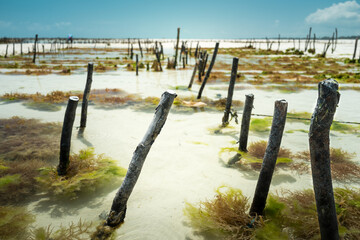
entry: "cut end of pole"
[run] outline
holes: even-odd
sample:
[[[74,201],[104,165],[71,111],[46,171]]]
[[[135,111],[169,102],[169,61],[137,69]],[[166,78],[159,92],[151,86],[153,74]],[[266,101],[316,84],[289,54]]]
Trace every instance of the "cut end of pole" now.
[[[93,62],[89,62],[88,65],[89,66],[93,66],[95,64]]]
[[[168,90],[163,93],[165,94],[174,95],[174,98],[178,97],[177,96],[176,92],[172,90]]]
[[[71,101],[77,101],[75,102],[79,101],[79,97],[75,96],[70,96],[69,99]]]
[[[247,97],[254,98],[254,94],[246,94],[245,96]]]
[[[331,78],[324,80],[319,83],[319,97],[325,98],[329,95],[333,94],[337,94],[340,96],[339,92],[338,94],[339,85],[337,81]],[[339,97],[338,98],[339,100]]]

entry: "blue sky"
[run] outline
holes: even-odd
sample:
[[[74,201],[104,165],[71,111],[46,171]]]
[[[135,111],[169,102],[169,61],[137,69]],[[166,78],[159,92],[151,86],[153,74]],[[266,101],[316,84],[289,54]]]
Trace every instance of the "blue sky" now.
[[[287,0],[257,0],[253,1],[237,0],[184,0],[180,1],[164,0],[86,0],[64,0],[60,1],[46,0],[0,0],[0,37],[31,37],[38,33],[40,37],[64,37],[71,33],[74,37],[135,38],[176,38],[176,27],[181,27],[181,38],[251,38],[274,37],[278,35],[290,37],[305,37],[310,26],[318,36],[331,36],[336,26],[340,36],[355,35],[360,35],[360,3],[356,1],[310,0],[295,1]]]

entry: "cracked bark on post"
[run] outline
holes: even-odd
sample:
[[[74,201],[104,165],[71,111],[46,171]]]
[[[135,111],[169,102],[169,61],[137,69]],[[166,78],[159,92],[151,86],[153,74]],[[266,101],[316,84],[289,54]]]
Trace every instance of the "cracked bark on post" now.
[[[235,58],[237,57],[233,58],[232,68],[230,81],[228,91],[227,100],[223,118],[222,119],[222,125],[224,126],[228,125],[229,121],[229,117],[231,109],[233,95],[235,82],[236,81],[238,65],[239,58]]]
[[[91,89],[92,80],[93,72],[93,63],[88,63],[88,66],[87,71],[88,69],[86,84],[84,91],[82,105],[81,114],[80,129],[82,129],[82,130],[86,127],[87,115],[88,102]]]
[[[277,158],[281,143],[284,128],[286,120],[287,109],[288,103],[284,100],[275,100],[275,106],[274,113],[271,130],[268,143],[263,160],[253,200],[250,210],[250,215],[263,215],[263,211],[265,207],[266,201],[268,194],[272,178],[276,163]]]
[[[340,96],[338,89],[338,82],[332,79],[328,79],[319,83],[317,104],[311,119],[309,134],[309,139],[313,184],[316,202],[319,223],[320,227],[321,239],[334,240],[339,239],[338,225],[335,206],[331,174],[329,146],[329,132]]]
[[[247,94],[246,97],[245,104],[243,112],[241,127],[239,142],[239,150],[245,152],[247,152],[247,147],[249,128],[250,124],[251,114],[253,107],[254,95],[252,94]]]
[[[60,157],[59,164],[57,168],[58,176],[62,176],[66,175],[69,164],[69,159],[71,143],[71,140],[73,125],[75,117],[76,109],[79,99],[77,96],[71,96],[69,98],[65,114],[64,119],[62,130],[60,146]]]
[[[205,76],[201,86],[198,94],[197,99],[201,99],[201,96],[207,81],[207,80],[210,76],[211,71],[215,62],[215,61],[219,46],[219,42],[217,42],[215,46],[215,47],[211,62]]]
[[[154,117],[142,141],[138,145],[134,153],[131,161],[129,165],[127,173],[123,182],[115,197],[109,214],[105,224],[108,226],[114,227],[117,226],[124,221],[125,216],[127,207],[127,202],[140,174],[143,165],[145,161],[147,155],[153,143],[158,135],[159,135],[162,128],[165,123],[172,104],[176,96],[177,96],[175,92],[171,91],[167,91],[162,94],[160,102],[156,109]]]

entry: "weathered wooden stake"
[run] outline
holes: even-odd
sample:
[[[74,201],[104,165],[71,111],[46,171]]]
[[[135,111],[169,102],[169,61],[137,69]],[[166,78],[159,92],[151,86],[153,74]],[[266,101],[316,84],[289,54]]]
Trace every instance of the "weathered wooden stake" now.
[[[208,59],[209,55],[209,53],[208,55],[206,50],[205,53],[205,61],[203,62],[202,71],[202,76],[206,75],[205,74],[205,71]]]
[[[329,142],[330,142],[329,135],[330,129],[340,96],[338,89],[338,82],[332,79],[328,79],[319,83],[317,104],[311,119],[309,134],[309,139],[313,184],[315,195],[319,223],[320,227],[321,239],[325,240],[335,240],[339,239],[338,225],[335,206],[332,183],[330,163]]]
[[[87,118],[87,114],[88,102],[91,88],[93,72],[93,63],[88,63],[88,69],[86,84],[84,91],[82,105],[81,114],[80,129],[82,129],[83,130],[86,126]]]
[[[232,68],[230,81],[228,91],[227,100],[223,118],[222,119],[222,125],[225,126],[229,124],[229,117],[231,109],[233,95],[234,87],[236,79],[237,74],[238,64],[239,59],[235,57],[236,58],[233,58]]]
[[[7,58],[8,50],[8,44],[6,45],[6,49],[5,53],[4,58]]]
[[[164,71],[162,69],[160,57],[160,52],[156,52],[156,56],[160,69],[160,71]]]
[[[183,57],[183,68],[185,69],[186,66],[185,57]]]
[[[247,152],[248,135],[249,131],[250,124],[251,114],[253,107],[254,95],[252,94],[247,94],[246,97],[245,104],[243,112],[241,127],[239,142],[239,150],[245,152]]]
[[[138,42],[141,55],[141,58],[143,58],[143,53],[140,41],[140,39],[138,39]]]
[[[167,91],[162,94],[159,105],[157,106],[154,117],[143,139],[139,144],[136,149],[134,153],[131,161],[129,165],[127,173],[124,180],[113,201],[111,209],[105,224],[112,227],[118,226],[119,224],[123,222],[126,214],[127,202],[136,183],[139,176],[147,155],[153,143],[164,125],[166,120],[172,104],[176,96],[177,96],[175,92],[171,91]]]
[[[196,74],[197,66],[198,68],[198,64],[196,61],[194,68],[190,82],[188,86],[188,89],[191,89],[192,87],[192,83],[193,85],[194,78]]]
[[[132,61],[133,59],[133,54],[134,56],[133,49],[133,44],[131,44],[131,47],[130,52],[131,50],[130,57]]]
[[[358,41],[358,36],[355,41],[354,51],[352,59],[353,61],[355,59],[357,47]]]
[[[35,37],[34,49],[33,56],[33,63],[35,63],[36,57],[36,52],[37,50],[36,49],[38,37],[38,34],[36,34]]]
[[[263,211],[265,207],[266,201],[268,194],[278,154],[280,147],[281,141],[286,120],[287,109],[288,103],[284,100],[275,100],[275,106],[274,113],[271,130],[268,143],[261,168],[260,173],[256,187],[255,193],[252,204],[250,210],[250,215],[263,215]]]
[[[21,41],[20,46],[20,54],[23,55],[23,46]]]
[[[136,76],[138,76],[138,67],[139,69],[138,64],[138,54],[136,54]]]
[[[174,68],[175,70],[177,63],[178,49],[180,34],[180,28],[177,28],[177,37],[176,48],[175,55]]]
[[[57,168],[58,176],[62,176],[66,175],[69,164],[69,160],[71,143],[71,138],[73,125],[75,117],[76,109],[79,99],[77,96],[71,96],[69,99],[65,114],[62,131],[60,146],[60,159],[59,164]]]
[[[15,56],[15,43],[13,43],[13,56]]]
[[[211,62],[207,71],[204,79],[201,86],[198,94],[197,99],[201,99],[201,96],[204,88],[206,84],[207,80],[210,76],[211,71],[213,66],[215,62],[215,61],[219,46],[219,42],[217,42],[215,46],[215,47]]]

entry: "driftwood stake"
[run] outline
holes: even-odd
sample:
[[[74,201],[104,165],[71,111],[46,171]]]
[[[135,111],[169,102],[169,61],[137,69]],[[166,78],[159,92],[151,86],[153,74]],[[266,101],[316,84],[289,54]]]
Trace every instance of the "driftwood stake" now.
[[[86,84],[83,96],[82,106],[81,113],[80,129],[84,129],[86,127],[87,115],[88,102],[91,88],[93,72],[93,63],[88,63],[88,69]]]
[[[6,45],[6,49],[5,53],[4,58],[7,58],[8,50],[8,44]]]
[[[141,58],[143,58],[143,53],[140,41],[140,39],[138,39],[138,43],[141,55]]]
[[[198,64],[196,61],[194,68],[191,78],[190,82],[188,86],[188,89],[191,89],[192,88],[193,80],[194,82],[194,77],[195,77],[198,65]]]
[[[35,63],[36,57],[36,52],[37,50],[36,45],[37,47],[38,34],[36,34],[35,37],[34,49],[33,58],[33,63]]]
[[[231,109],[233,95],[234,87],[236,79],[237,74],[238,64],[239,59],[237,58],[233,58],[232,68],[230,81],[228,91],[227,100],[224,115],[222,121],[222,125],[224,126],[228,125],[229,121],[229,117]]]
[[[75,117],[76,109],[79,99],[77,96],[71,96],[69,99],[65,114],[64,119],[61,138],[60,149],[60,159],[59,164],[57,168],[58,176],[62,176],[66,175],[69,164],[69,159],[71,143],[71,138],[73,125]]]
[[[329,142],[329,132],[340,96],[338,89],[338,83],[332,79],[328,79],[319,83],[318,96],[317,104],[311,119],[309,135],[309,139],[313,184],[318,215],[318,219],[320,227],[321,239],[332,240],[339,239],[338,225],[337,220],[333,191],[330,165]]]
[[[175,58],[174,65],[174,69],[176,68],[177,62],[178,50],[179,44],[180,32],[180,28],[177,28],[177,40],[176,45]]]
[[[147,155],[153,143],[164,125],[172,104],[176,96],[177,96],[175,92],[171,91],[167,91],[162,94],[160,102],[156,109],[154,117],[143,139],[139,144],[136,149],[134,153],[131,161],[129,165],[127,173],[124,180],[113,201],[112,206],[110,212],[106,221],[106,225],[113,227],[117,226],[124,221],[126,213],[127,206],[127,202],[140,174],[143,165],[145,161]]]
[[[211,71],[213,66],[215,62],[215,61],[219,46],[219,42],[217,42],[215,46],[215,47],[211,62],[205,76],[201,86],[198,94],[197,99],[201,99],[201,96],[207,81],[207,80],[210,76]]]
[[[247,148],[248,138],[249,128],[250,124],[251,114],[253,107],[254,95],[252,94],[247,94],[246,97],[245,104],[243,112],[241,127],[239,142],[239,150],[245,152],[247,152]]]
[[[263,160],[253,200],[250,210],[250,215],[262,215],[265,207],[267,197],[269,190],[272,177],[275,167],[278,154],[280,147],[281,141],[286,120],[287,109],[288,103],[284,100],[275,100],[275,106],[274,113],[271,130],[268,143]]]
[[[358,42],[358,38],[356,38],[355,42],[354,51],[352,59],[353,61],[355,59],[356,55],[357,46]]]
[[[138,68],[139,70],[138,63],[138,54],[136,54],[136,76],[138,76]]]

